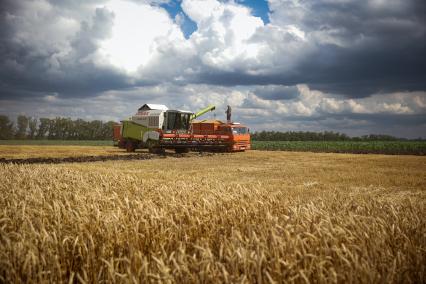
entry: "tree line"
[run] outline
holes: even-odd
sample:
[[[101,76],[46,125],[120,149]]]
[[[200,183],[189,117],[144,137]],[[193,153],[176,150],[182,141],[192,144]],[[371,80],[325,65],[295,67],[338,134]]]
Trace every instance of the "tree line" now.
[[[105,122],[98,120],[87,121],[82,119],[75,119],[59,117],[53,118],[36,118],[20,115],[17,117],[16,124],[4,115],[0,115],[0,140],[19,139],[41,139],[64,140],[107,140],[112,139],[113,131],[113,125],[116,123],[112,121]]]
[[[105,122],[98,120],[87,121],[82,119],[75,119],[59,117],[53,118],[34,118],[21,115],[17,116],[16,125],[6,115],[0,115],[0,140],[17,139],[40,139],[63,140],[107,140],[112,139],[114,121]],[[273,131],[263,131],[251,133],[251,139],[257,141],[387,141],[408,140],[387,135],[381,135],[373,134],[356,137],[351,137],[343,133],[330,131],[318,132],[292,131],[285,132]],[[423,140],[419,137],[417,140]]]
[[[365,135],[358,137],[351,137],[343,133],[335,132],[331,131],[317,132],[289,131],[288,132],[268,131],[262,131],[260,132],[256,132],[251,134],[251,139],[257,141],[397,141],[406,140],[408,139],[393,137],[395,136],[376,134]],[[421,137],[414,140],[423,140]]]

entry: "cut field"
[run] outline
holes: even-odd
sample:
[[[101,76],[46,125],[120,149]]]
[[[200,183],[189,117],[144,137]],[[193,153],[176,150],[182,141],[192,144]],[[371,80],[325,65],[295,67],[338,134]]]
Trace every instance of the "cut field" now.
[[[50,146],[42,145],[0,145],[0,158],[9,159],[16,159],[39,158],[59,158],[68,157],[91,156],[96,156],[119,155],[123,155],[128,154],[121,149],[115,147],[109,146],[74,146],[48,145]]]
[[[341,283],[351,282],[382,283],[420,283],[424,281],[426,270],[426,158],[417,156],[395,156],[252,151],[246,153],[220,154],[200,157],[192,155],[140,161],[116,161],[47,165],[28,165],[0,164],[0,282],[101,282],[254,283],[294,282]],[[6,151],[0,147],[0,156]]]
[[[49,140],[45,139],[37,140],[25,139],[27,140],[0,140],[0,145],[48,145],[77,146],[112,146],[114,141],[110,140]]]

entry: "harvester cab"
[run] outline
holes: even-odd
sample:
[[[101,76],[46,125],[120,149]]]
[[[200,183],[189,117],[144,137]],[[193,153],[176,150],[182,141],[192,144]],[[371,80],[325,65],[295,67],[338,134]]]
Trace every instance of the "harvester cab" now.
[[[163,122],[162,128],[163,132],[168,133],[176,132],[177,133],[183,133],[188,131],[190,126],[190,119],[193,114],[193,113],[188,111],[172,110],[167,110],[164,114],[164,124]]]
[[[210,111],[216,110],[214,105],[211,105],[195,113],[189,111],[175,110],[168,110],[164,112],[164,118],[163,122],[162,129],[164,133],[184,133],[190,131],[191,127],[191,123],[197,118],[201,116]]]

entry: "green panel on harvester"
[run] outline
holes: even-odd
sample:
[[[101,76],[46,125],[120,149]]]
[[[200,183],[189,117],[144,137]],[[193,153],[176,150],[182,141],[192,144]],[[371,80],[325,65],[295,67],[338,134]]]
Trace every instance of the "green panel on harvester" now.
[[[123,121],[122,136],[124,138],[137,140],[142,141],[143,134],[147,131],[151,130],[150,129],[146,127],[139,124],[137,124],[131,121]]]

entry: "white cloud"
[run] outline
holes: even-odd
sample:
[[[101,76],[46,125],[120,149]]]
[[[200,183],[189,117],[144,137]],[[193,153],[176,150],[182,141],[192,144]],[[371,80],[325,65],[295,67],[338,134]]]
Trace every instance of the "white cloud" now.
[[[230,93],[230,94],[226,99],[226,104],[238,107],[241,107],[243,104],[248,95],[245,93],[241,91],[237,91],[235,90]]]
[[[52,102],[54,102],[58,100],[58,94],[56,93],[53,94],[44,96],[44,100],[51,103]]]
[[[264,47],[263,43],[250,42],[250,38],[256,33],[257,29],[264,26],[261,19],[252,15],[250,10],[246,7],[232,2],[221,2],[214,0],[205,1],[195,0],[183,0],[182,5],[183,11],[193,20],[197,23],[198,28],[191,36],[189,40],[196,50],[202,63],[209,67],[230,71],[235,70],[242,61],[255,59]]]
[[[12,36],[9,40],[15,44],[25,47],[31,47],[31,56],[44,56],[53,52],[58,52],[65,53],[71,49],[69,39],[79,30],[79,24],[78,20],[59,14],[56,8],[47,1],[43,0],[29,1],[21,3],[23,9],[19,9],[12,13],[6,11],[5,16],[6,24],[14,28]]]
[[[223,9],[221,5],[218,1],[214,0],[182,0],[181,6],[184,12],[194,21],[199,25],[200,25],[205,21],[211,17],[215,13],[222,13]]]
[[[171,41],[184,39],[181,29],[172,20],[164,9],[146,4],[137,4],[132,2],[116,0],[112,0],[105,5],[109,9],[114,13],[114,23],[111,37],[102,42],[100,46],[100,53],[114,65],[123,69],[128,72],[135,72],[139,67],[148,63],[157,49],[157,38],[166,37]]]

